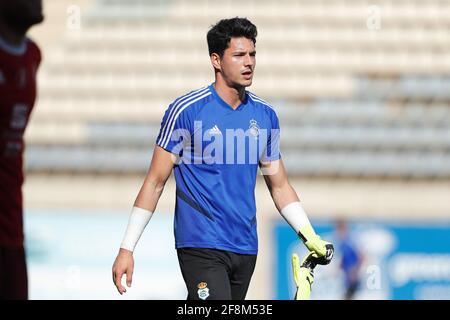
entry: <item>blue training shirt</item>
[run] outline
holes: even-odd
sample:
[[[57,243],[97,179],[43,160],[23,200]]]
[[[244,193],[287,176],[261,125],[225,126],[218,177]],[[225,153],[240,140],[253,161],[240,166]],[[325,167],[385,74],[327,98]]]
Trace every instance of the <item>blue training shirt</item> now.
[[[243,254],[257,254],[258,247],[255,197],[254,193],[259,162],[279,160],[281,156],[279,150],[279,122],[276,113],[268,103],[247,91],[243,102],[234,110],[218,95],[213,85],[189,93],[176,99],[168,108],[163,118],[156,144],[166,150],[177,155],[179,160],[174,167],[174,174],[176,181],[176,201],[174,227],[176,248],[192,247],[197,248],[211,248]]]

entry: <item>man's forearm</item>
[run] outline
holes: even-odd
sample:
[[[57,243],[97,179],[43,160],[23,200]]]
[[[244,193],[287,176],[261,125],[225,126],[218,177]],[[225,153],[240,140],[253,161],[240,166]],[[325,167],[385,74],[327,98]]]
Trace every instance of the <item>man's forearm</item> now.
[[[128,225],[123,239],[121,245],[121,249],[124,249],[133,252],[144,230],[151,218],[164,188],[164,182],[150,177],[147,177],[143,184],[137,197],[130,215]]]
[[[315,232],[306,212],[301,204],[296,192],[288,182],[279,187],[271,190],[273,200],[281,215],[303,241],[306,245],[318,237]],[[325,254],[325,248],[319,253]]]
[[[290,184],[287,181],[283,186],[271,189],[270,192],[275,205],[279,211],[288,205],[288,204],[299,201],[297,194]]]
[[[283,217],[300,237],[305,241],[305,240],[300,231],[306,229],[308,233],[315,233],[309,220],[309,219],[300,202],[296,192],[288,182],[287,182],[281,186],[272,189],[271,192],[272,197],[275,204],[280,213]]]
[[[157,204],[162,193],[165,185],[165,181],[160,181],[151,177],[147,177],[144,182],[138,194],[134,203],[134,206],[153,212],[155,211]]]
[[[271,189],[271,194],[275,204],[283,217],[295,231],[305,244],[309,250],[317,253],[320,258],[324,256],[327,258],[321,263],[328,263],[332,257],[332,253],[327,253],[327,243],[321,240],[319,236],[315,232],[313,227],[310,222],[307,214],[303,208],[295,191],[287,181],[283,186]]]
[[[273,201],[281,215],[288,223],[303,241],[308,250],[316,253],[319,258],[321,258],[320,264],[325,264],[330,262],[332,258],[334,249],[331,244],[323,240],[316,234],[302,205],[295,191],[289,183],[282,159],[269,163],[260,165],[265,168],[271,168],[275,166],[277,168],[277,172],[272,175],[264,175],[265,180],[271,194]]]

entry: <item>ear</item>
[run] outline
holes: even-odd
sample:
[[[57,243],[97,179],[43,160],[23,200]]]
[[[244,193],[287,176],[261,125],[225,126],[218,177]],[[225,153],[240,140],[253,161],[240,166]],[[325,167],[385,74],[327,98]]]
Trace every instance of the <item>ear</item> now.
[[[216,53],[212,53],[210,57],[213,68],[220,71],[221,69],[221,60],[220,56]]]

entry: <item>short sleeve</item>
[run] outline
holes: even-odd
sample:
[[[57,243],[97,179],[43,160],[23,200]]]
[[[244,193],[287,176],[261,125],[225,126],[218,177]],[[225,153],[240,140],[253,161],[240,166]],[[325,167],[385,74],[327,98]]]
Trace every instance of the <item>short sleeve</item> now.
[[[270,129],[268,135],[267,143],[265,152],[263,154],[261,161],[266,162],[278,160],[281,158],[280,145],[280,131],[279,120],[277,115],[274,110],[269,110],[268,114],[270,122]]]
[[[176,104],[171,104],[164,114],[158,136],[156,140],[156,144],[166,150],[177,155],[181,156],[183,148],[190,142],[192,127],[188,111],[177,108]]]

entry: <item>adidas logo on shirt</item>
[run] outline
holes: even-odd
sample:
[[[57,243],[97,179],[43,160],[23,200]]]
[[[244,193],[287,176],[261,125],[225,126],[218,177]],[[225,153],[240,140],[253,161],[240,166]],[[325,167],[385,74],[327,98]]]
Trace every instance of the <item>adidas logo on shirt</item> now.
[[[217,125],[213,125],[215,126],[209,130],[209,134],[212,135],[220,135],[222,134],[220,130]]]

